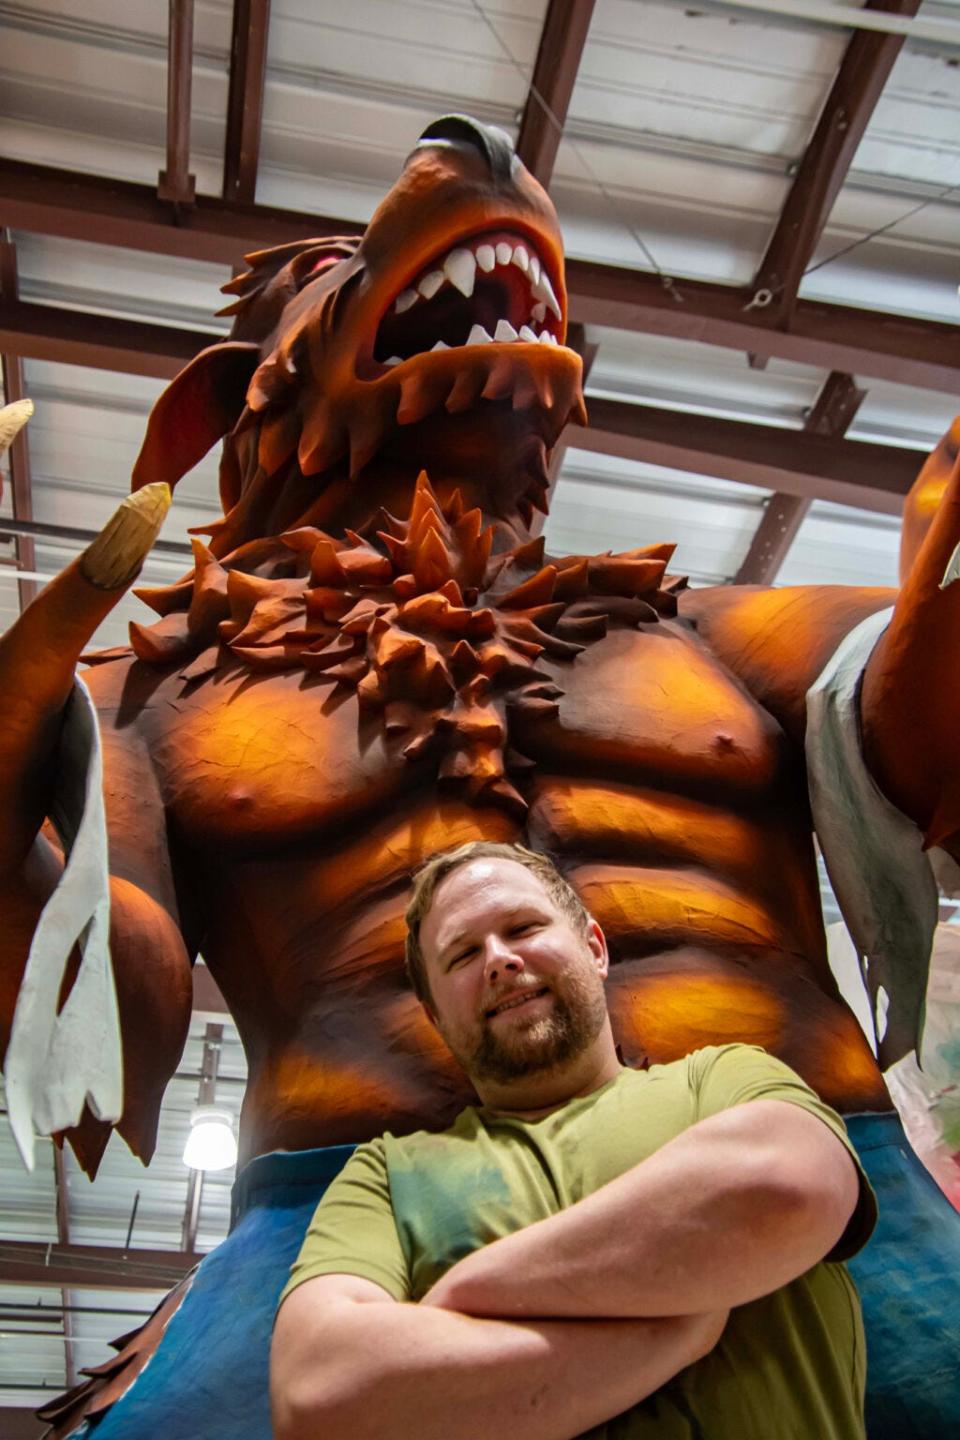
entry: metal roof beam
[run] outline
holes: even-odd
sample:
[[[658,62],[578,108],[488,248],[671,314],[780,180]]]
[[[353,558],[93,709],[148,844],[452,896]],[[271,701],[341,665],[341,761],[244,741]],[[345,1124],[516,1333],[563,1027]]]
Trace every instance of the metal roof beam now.
[[[32,484],[27,427],[22,427],[8,451],[8,458],[13,516],[18,521],[30,522],[32,518]],[[9,351],[0,342],[0,357],[5,403],[12,403],[26,398],[24,375],[21,355]],[[18,284],[16,250],[6,230],[0,230],[0,304],[8,300],[16,301],[18,297]],[[20,570],[36,571],[35,543],[31,536],[21,535],[15,542],[16,563]],[[35,598],[39,588],[36,581],[18,576],[18,598],[21,611]]]
[[[839,441],[798,431],[596,397],[589,401],[590,426],[572,431],[563,438],[577,448],[653,462],[763,487],[898,514],[904,497],[926,457],[924,452],[867,442]],[[221,337],[145,324],[139,321],[97,316],[19,302],[12,308],[0,303],[0,349],[12,348],[29,357],[95,366],[144,375],[172,376],[197,350]]]
[[[780,323],[792,313],[802,280],[903,43],[905,37],[859,30],[851,38],[809,144],[800,161],[786,201],[753,283],[755,294],[770,293],[769,318]],[[919,10],[920,0],[866,0],[865,8],[912,16]]]
[[[5,1240],[0,1240],[0,1284],[35,1287],[47,1285],[85,1289],[167,1291],[202,1259],[202,1255],[170,1250],[126,1249],[115,1247]]]
[[[198,1095],[198,1105],[209,1105],[214,1103],[224,1027],[222,1023],[207,1021],[205,1032]],[[190,1168],[181,1236],[181,1251],[189,1253],[195,1251],[203,1189],[204,1173],[202,1169]]]
[[[13,1406],[1,1406],[0,1411],[0,1430],[5,1440],[40,1440],[49,1434],[49,1427],[38,1419],[34,1410],[28,1408]]]
[[[779,571],[812,503],[809,497],[775,491],[769,498],[759,525],[744,559],[734,579],[735,584],[771,584]],[[839,438],[845,434],[867,393],[858,388],[851,376],[834,371],[826,381],[804,424],[805,432]]]
[[[116,317],[96,315],[0,297],[0,351],[29,359],[59,362],[170,380],[204,346],[225,337]]]
[[[740,9],[758,11],[770,16],[785,15],[813,23],[902,35],[918,41],[931,41],[936,44],[960,46],[960,25],[955,21],[932,16],[911,17],[898,14],[892,5],[889,10],[841,3],[830,0],[708,0],[708,2]]]
[[[764,309],[746,309],[753,292],[717,283],[676,279],[670,293],[652,273],[575,259],[566,264],[570,319],[579,323],[664,335],[955,394],[960,388],[960,325],[800,299],[787,329],[777,327]],[[221,199],[199,196],[194,206],[176,213],[148,187],[0,159],[0,222],[15,229],[232,265],[241,252],[324,234],[360,234],[364,227],[352,222],[259,206],[234,205]]]
[[[632,460],[648,462],[810,498],[824,499],[890,514],[900,514],[904,498],[926,457],[923,452],[869,442],[833,438],[802,431],[589,397],[590,428],[570,436],[571,445]]]
[[[169,0],[168,64],[167,69],[167,130],[166,169],[160,171],[157,192],[159,199],[189,206],[193,203],[195,192],[195,177],[189,172],[194,0]]]
[[[57,1236],[59,1244],[69,1246],[70,1240],[69,1194],[65,1159],[62,1146],[54,1142],[52,1148],[54,1168]],[[69,1390],[78,1383],[74,1352],[74,1331],[72,1307],[72,1290],[67,1287],[61,1287],[62,1313],[62,1327],[64,1340],[66,1384]]]
[[[572,259],[566,267],[570,318],[580,322],[698,342],[849,373],[956,394],[960,385],[960,326],[884,312],[800,299],[787,329],[777,328],[764,309],[748,309],[752,292],[717,283],[675,279],[674,292],[666,290],[656,276],[643,272]]]
[[[327,234],[362,234],[365,227],[357,222],[257,205],[244,205],[205,195],[196,196],[194,206],[178,212],[175,206],[161,201],[149,186],[0,158],[0,222],[14,229],[232,266],[243,252]]]
[[[227,201],[254,202],[259,157],[270,9],[270,0],[234,0],[232,42],[223,181],[223,196]]]
[[[527,168],[545,188],[549,187],[561,137],[593,13],[595,0],[549,0],[530,87],[520,123],[516,149]]]

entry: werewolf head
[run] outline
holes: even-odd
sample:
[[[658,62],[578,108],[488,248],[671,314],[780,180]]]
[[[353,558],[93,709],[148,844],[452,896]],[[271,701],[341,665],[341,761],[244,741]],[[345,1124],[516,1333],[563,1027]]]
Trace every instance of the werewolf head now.
[[[225,437],[220,486],[225,519],[213,529],[217,551],[305,520],[358,525],[364,520],[364,492],[372,502],[401,504],[400,493],[424,467],[439,486],[460,486],[466,502],[527,524],[534,504],[544,509],[547,454],[569,418],[584,420],[580,357],[565,347],[566,296],[561,242],[553,204],[516,156],[505,133],[450,115],[428,127],[362,236],[306,240],[247,256],[249,271],[223,287],[237,298],[225,311],[236,316],[231,338],[200,353],[171,384],[155,405],[133,479],[135,489],[156,479],[174,483],[221,437]]]

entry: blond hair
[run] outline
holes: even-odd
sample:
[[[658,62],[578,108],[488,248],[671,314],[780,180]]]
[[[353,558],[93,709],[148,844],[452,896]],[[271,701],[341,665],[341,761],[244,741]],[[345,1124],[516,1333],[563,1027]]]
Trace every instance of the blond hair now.
[[[507,859],[522,865],[538,878],[554,904],[576,930],[586,935],[590,917],[579,897],[547,856],[532,851],[521,845],[482,840],[469,842],[431,857],[415,875],[412,895],[405,914],[407,930],[405,945],[405,966],[410,985],[421,1002],[429,1003],[431,998],[424,957],[420,941],[420,931],[438,888],[445,878],[456,869],[477,859]]]

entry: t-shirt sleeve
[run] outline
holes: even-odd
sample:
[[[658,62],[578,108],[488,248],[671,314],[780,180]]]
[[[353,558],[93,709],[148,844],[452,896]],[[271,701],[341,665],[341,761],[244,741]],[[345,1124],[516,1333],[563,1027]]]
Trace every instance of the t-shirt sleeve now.
[[[378,1140],[359,1146],[326,1191],[315,1212],[279,1302],[305,1281],[322,1275],[344,1274],[366,1278],[383,1287],[395,1300],[404,1301],[410,1298],[408,1265],[398,1235],[391,1202],[389,1175],[382,1141]]]
[[[856,1165],[860,1180],[858,1203],[842,1237],[825,1259],[829,1262],[846,1260],[859,1251],[870,1237],[877,1220],[876,1198],[842,1120],[792,1069],[760,1047],[736,1044],[722,1047],[705,1047],[688,1057],[689,1074],[694,1093],[697,1120],[701,1120],[737,1105],[758,1099],[774,1099],[796,1104],[821,1120],[844,1145]]]

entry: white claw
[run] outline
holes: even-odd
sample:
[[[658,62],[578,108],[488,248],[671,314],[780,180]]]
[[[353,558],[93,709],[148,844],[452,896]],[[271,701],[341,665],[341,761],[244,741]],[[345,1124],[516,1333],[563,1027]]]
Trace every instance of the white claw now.
[[[444,281],[444,273],[440,269],[427,274],[420,282],[418,288],[420,295],[426,299],[430,299],[435,295],[442,285]]]
[[[528,252],[523,246],[517,246],[513,251],[512,259],[515,266],[525,273],[529,273],[530,264]]]
[[[469,333],[466,343],[468,345],[477,345],[487,343],[492,343],[492,338],[485,329],[484,327],[478,324],[474,324]]]
[[[431,352],[447,350],[450,348],[446,343],[439,339],[431,348]]]
[[[461,248],[451,252],[445,260],[443,269],[446,276],[455,287],[467,298],[473,296],[476,268],[476,259],[472,252],[466,249]]]
[[[539,258],[536,254],[531,253],[529,260],[529,272],[534,286],[539,282],[541,273],[541,264]]]
[[[506,242],[499,242],[496,247],[496,263],[503,266],[509,265],[513,257],[513,247]]]
[[[524,342],[529,343],[538,343],[538,335],[527,325],[523,325],[519,332],[519,339]]]
[[[535,321],[542,323],[545,318],[546,310],[546,302],[538,302],[533,308],[531,314],[531,318]]]
[[[476,251],[476,259],[480,269],[486,273],[491,272],[494,268],[496,261],[496,252],[494,246],[487,244],[483,244],[478,247]]]
[[[493,339],[498,342],[512,342],[518,339],[517,331],[508,320],[502,319],[497,322]]]
[[[404,312],[417,302],[418,298],[418,292],[412,289],[408,289],[401,292],[398,296],[395,303],[395,313],[399,314]]]
[[[387,367],[391,367],[396,365],[402,363],[402,357],[396,356],[392,356],[384,362]]]

